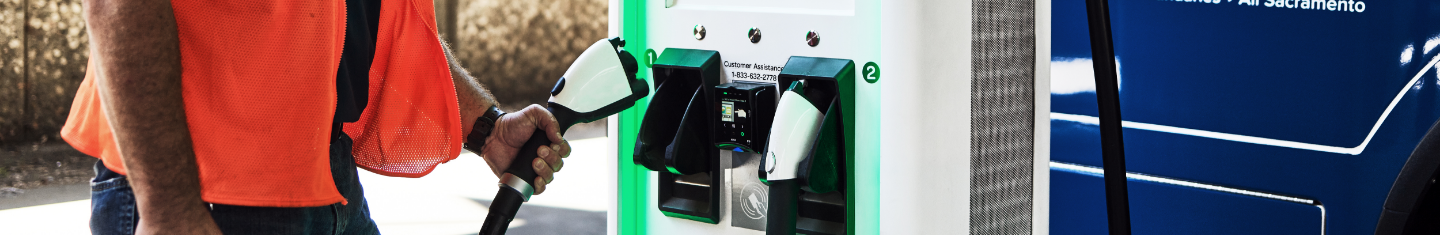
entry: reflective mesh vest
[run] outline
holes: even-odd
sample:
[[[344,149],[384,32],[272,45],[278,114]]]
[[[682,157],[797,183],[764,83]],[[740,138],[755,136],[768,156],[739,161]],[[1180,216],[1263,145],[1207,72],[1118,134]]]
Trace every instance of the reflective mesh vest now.
[[[328,147],[336,101],[335,81],[345,33],[344,1],[228,1],[176,0],[172,2],[177,22],[181,56],[184,104],[201,180],[203,201],[231,205],[281,207],[323,206],[344,201],[330,176]],[[432,1],[388,0],[382,3],[374,62],[369,73],[369,103],[358,122],[344,124],[344,131],[355,140],[353,152],[359,167],[388,176],[419,177],[459,154],[462,140],[457,100],[449,69],[437,37]],[[127,175],[96,90],[94,60],[77,93],[61,137],[80,151],[103,160],[107,168]]]

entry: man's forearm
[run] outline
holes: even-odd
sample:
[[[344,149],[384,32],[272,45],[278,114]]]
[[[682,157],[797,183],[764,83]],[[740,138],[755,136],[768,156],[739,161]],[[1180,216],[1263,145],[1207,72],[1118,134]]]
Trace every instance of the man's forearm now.
[[[85,14],[96,68],[98,90],[135,195],[141,222],[141,230],[162,229],[177,233],[194,234],[213,232],[214,225],[201,199],[197,167],[183,107],[180,58],[176,23],[169,0],[142,0],[120,1],[86,0]]]
[[[450,45],[437,35],[437,39],[441,40],[443,49],[452,73],[452,78],[456,91],[461,116],[462,130],[462,136],[468,136],[477,118],[481,116],[492,106],[498,105],[491,93],[482,86],[471,76],[467,70],[463,68],[452,52]]]

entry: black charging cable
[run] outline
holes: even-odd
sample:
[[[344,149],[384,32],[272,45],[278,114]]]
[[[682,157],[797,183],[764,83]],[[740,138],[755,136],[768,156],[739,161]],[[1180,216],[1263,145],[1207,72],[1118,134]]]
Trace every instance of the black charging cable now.
[[[1099,127],[1101,136],[1103,167],[1104,172],[1103,176],[1105,189],[1109,232],[1113,235],[1127,235],[1131,234],[1125,159],[1122,133],[1123,129],[1118,91],[1117,70],[1115,62],[1114,48],[1107,0],[1086,0],[1089,30],[1091,42],[1093,67],[1095,75],[1097,101],[1099,108]]]

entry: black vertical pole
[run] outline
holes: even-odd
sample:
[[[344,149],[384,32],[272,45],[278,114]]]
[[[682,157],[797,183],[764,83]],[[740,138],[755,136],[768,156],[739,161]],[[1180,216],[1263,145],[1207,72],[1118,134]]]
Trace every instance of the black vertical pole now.
[[[1112,235],[1127,235],[1131,234],[1125,164],[1120,107],[1114,51],[1108,4],[1108,0],[1086,0],[1089,30],[1091,42],[1093,65],[1095,76],[1097,101],[1099,108],[1099,125],[1101,136],[1105,188],[1109,230]]]

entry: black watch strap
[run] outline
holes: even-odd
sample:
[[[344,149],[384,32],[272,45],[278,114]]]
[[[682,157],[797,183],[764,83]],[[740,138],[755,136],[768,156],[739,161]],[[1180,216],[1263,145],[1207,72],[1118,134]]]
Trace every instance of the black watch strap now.
[[[477,154],[481,153],[487,139],[493,132],[496,123],[505,113],[496,106],[492,105],[482,116],[478,117],[473,126],[470,134],[466,136],[466,140],[464,144],[464,148],[472,152]]]

